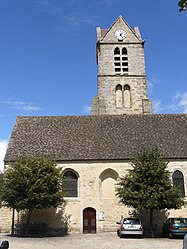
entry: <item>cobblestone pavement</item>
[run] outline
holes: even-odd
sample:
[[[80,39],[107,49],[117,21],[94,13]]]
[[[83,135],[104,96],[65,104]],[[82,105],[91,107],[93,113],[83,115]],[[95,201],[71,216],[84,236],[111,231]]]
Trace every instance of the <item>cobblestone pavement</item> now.
[[[142,239],[134,238],[125,238],[121,239],[115,234],[114,233],[110,234],[84,235],[69,235],[64,237],[42,238],[21,238],[11,237],[4,235],[0,235],[0,240],[8,240],[10,244],[10,249],[69,249],[123,249],[121,248],[128,249],[172,249],[170,248],[178,249],[182,249],[183,241],[182,239],[172,239],[164,238],[150,239],[146,238]]]

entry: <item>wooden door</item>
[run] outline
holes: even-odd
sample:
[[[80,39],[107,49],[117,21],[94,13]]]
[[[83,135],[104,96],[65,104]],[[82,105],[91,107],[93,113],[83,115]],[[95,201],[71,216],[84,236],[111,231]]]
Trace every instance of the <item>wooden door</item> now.
[[[85,234],[89,233],[94,234],[96,233],[96,210],[92,208],[87,208],[83,210],[83,233]]]

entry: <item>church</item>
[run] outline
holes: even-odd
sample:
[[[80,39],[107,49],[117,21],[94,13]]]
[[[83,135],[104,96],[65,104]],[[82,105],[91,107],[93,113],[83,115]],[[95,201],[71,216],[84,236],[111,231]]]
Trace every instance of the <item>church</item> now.
[[[144,43],[138,27],[131,28],[121,15],[108,29],[96,28],[97,40],[96,44],[98,73],[97,78],[97,96],[92,100],[91,115],[83,116],[18,116],[14,125],[6,154],[4,160],[6,167],[20,155],[46,157],[53,159],[62,167],[64,178],[64,188],[67,194],[64,214],[68,219],[68,228],[71,233],[100,233],[110,231],[116,231],[116,223],[121,217],[129,216],[133,210],[120,204],[115,194],[115,188],[119,177],[125,175],[131,167],[131,158],[138,152],[145,148],[151,148],[158,147],[162,153],[169,161],[168,166],[173,182],[180,183],[183,195],[187,197],[187,114],[152,114],[152,103],[147,94],[147,87],[144,54]],[[11,221],[6,210],[1,207],[1,230],[8,230],[11,226]],[[169,216],[187,215],[187,208],[179,210],[169,210]],[[46,221],[46,217],[40,215],[39,218]],[[51,220],[51,225],[56,226],[55,221]]]

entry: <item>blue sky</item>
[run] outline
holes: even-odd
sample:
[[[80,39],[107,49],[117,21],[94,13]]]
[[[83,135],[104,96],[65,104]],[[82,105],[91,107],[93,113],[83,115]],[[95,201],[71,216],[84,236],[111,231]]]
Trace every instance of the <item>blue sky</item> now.
[[[155,1],[141,0],[14,0],[0,0],[0,103],[0,170],[2,170],[2,160],[17,115],[88,115],[92,99],[97,93],[96,38],[95,27],[109,28],[120,14],[131,27],[138,26],[145,41],[145,53],[147,80],[149,98],[153,101],[154,113],[187,113],[187,51],[186,47],[187,41],[187,10],[179,13],[177,4],[179,0],[159,0]]]

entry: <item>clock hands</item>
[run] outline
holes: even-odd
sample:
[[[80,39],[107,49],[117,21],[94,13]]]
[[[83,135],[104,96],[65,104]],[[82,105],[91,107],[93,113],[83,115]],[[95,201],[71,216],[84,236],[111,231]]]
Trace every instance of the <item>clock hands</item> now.
[[[121,30],[117,30],[115,33],[116,38],[121,41],[126,37],[126,35],[125,31]]]

